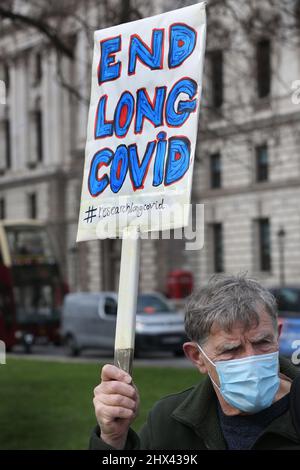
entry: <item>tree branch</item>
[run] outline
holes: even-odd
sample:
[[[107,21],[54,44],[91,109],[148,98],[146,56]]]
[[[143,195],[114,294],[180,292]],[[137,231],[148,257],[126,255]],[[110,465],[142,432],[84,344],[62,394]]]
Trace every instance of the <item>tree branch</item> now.
[[[29,17],[20,13],[15,12],[11,10],[8,10],[0,6],[0,17],[13,20],[12,21],[21,23],[27,26],[31,26],[46,36],[58,51],[59,51],[73,61],[74,57],[73,49],[68,47],[59,37],[56,31],[52,27],[45,23],[41,20],[33,17]]]

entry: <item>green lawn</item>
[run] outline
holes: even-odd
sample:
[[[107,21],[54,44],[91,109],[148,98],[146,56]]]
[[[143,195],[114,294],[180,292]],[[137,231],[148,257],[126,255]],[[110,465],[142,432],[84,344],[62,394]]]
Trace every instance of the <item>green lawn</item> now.
[[[48,362],[32,360],[8,359],[7,365],[0,367],[0,449],[83,449],[87,448],[90,432],[95,423],[92,401],[93,388],[99,382],[100,366],[96,364],[77,364]],[[187,388],[199,380],[199,376],[196,370],[188,369],[136,367],[134,371],[134,380],[140,391],[141,399],[141,408],[140,415],[134,425],[134,429],[139,429],[153,403],[162,396]]]

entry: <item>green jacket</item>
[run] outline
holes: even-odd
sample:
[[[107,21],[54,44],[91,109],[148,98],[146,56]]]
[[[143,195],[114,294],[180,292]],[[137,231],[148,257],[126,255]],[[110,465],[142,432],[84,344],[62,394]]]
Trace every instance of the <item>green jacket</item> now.
[[[226,445],[218,419],[217,404],[217,398],[210,380],[207,376],[201,383],[183,392],[165,397],[156,403],[150,412],[147,421],[140,431],[139,436],[130,428],[125,449],[130,450],[146,449],[173,450],[179,449],[184,450],[226,449]],[[252,449],[300,450],[300,437],[297,433],[289,410],[273,421],[258,438]],[[99,427],[97,427],[92,434],[90,442],[90,450],[108,450],[112,448],[104,443],[99,437]],[[281,372],[289,378],[294,379],[299,371],[286,360],[281,358],[280,365]]]

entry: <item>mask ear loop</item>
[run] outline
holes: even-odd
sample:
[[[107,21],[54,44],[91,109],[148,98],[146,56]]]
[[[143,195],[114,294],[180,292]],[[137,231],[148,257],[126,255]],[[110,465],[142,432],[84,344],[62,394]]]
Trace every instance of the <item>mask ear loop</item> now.
[[[207,355],[198,343],[197,344],[198,348],[200,351],[211,364],[216,368],[216,365],[214,363]],[[211,381],[219,391],[221,394],[221,390],[220,388],[215,382],[212,378],[209,372],[208,373],[208,374],[210,378]]]

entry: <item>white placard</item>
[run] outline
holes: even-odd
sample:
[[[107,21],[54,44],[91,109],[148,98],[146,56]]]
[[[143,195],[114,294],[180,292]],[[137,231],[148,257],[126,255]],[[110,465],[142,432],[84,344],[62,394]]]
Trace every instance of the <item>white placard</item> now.
[[[91,98],[89,112],[81,202],[77,241],[89,240],[121,235],[126,226],[138,226],[141,232],[182,227],[188,225],[188,210],[180,210],[188,206],[190,199],[202,81],[202,75],[206,30],[205,4],[201,3],[152,17],[98,31],[94,35],[94,50],[92,70]]]

